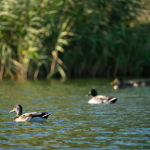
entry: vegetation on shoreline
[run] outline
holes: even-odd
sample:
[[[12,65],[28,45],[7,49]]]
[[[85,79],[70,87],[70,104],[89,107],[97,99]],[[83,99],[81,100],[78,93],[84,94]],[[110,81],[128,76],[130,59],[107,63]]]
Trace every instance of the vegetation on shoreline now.
[[[149,32],[150,25],[148,21],[141,24],[138,20],[139,11],[141,15],[143,9],[148,7],[148,2],[137,0],[134,1],[130,0],[113,0],[101,1],[85,0],[81,1],[75,0],[27,0],[1,0],[0,3],[0,80],[6,78],[17,79],[21,79],[43,77],[49,79],[53,76],[56,77],[101,77],[130,76],[138,77],[141,76],[146,76],[150,75],[149,66],[150,68],[150,46],[149,42],[150,30]]]

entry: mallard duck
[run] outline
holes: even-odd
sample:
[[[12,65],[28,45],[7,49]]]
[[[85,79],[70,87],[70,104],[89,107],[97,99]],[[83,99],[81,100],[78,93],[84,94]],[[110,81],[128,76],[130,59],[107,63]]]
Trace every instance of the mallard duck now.
[[[135,86],[149,86],[150,85],[150,81],[138,80],[133,80],[129,82],[133,84],[133,86],[137,87]]]
[[[116,89],[123,88],[134,87],[133,83],[127,82],[124,83],[122,78],[115,78],[115,79],[112,83],[111,81],[111,85],[115,84],[117,85],[113,85],[115,86],[112,88]]]
[[[90,104],[108,104],[115,103],[116,102],[118,98],[114,97],[110,97],[103,95],[98,95],[97,91],[95,89],[91,89],[88,94],[87,96],[90,95],[94,96],[90,98],[88,102]]]
[[[150,81],[141,81],[141,84],[139,85],[144,86],[149,86],[150,85]]]
[[[8,112],[10,113],[13,112],[17,112],[17,115],[14,117],[13,121],[17,122],[21,122],[28,121],[26,122],[30,121],[41,122],[46,121],[46,120],[50,114],[46,112],[42,112],[40,113],[36,112],[32,112],[23,114],[22,113],[23,110],[21,105],[15,105],[15,106],[12,111]]]

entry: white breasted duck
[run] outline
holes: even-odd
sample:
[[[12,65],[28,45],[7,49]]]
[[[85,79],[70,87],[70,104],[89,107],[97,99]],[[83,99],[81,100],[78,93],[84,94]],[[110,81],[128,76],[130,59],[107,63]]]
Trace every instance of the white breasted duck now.
[[[88,95],[92,95],[93,97],[90,98],[88,102],[90,104],[112,104],[116,102],[118,98],[114,97],[110,97],[103,95],[98,95],[97,91],[94,89],[92,89],[90,90]]]

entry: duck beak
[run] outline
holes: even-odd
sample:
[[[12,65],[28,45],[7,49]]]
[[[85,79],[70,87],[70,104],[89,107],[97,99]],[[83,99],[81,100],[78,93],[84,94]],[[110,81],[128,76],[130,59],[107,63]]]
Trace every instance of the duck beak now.
[[[86,96],[86,97],[92,94],[90,93],[92,92],[89,92]]]
[[[11,110],[9,113],[16,112],[13,110]]]
[[[115,84],[115,81],[114,81],[109,84],[111,85]]]

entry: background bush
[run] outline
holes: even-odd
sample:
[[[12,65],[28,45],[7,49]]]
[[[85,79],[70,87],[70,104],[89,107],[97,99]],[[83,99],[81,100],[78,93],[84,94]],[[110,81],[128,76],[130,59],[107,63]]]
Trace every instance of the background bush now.
[[[150,47],[149,40],[150,32],[149,30],[150,26],[148,20],[142,19],[144,15],[142,12],[149,9],[149,3],[146,1],[134,0],[73,0],[25,0],[1,0],[0,3],[0,81],[4,78],[21,79],[43,77],[51,78],[52,76],[59,77],[107,77],[124,76],[129,77],[150,76],[149,66],[150,68]]]

